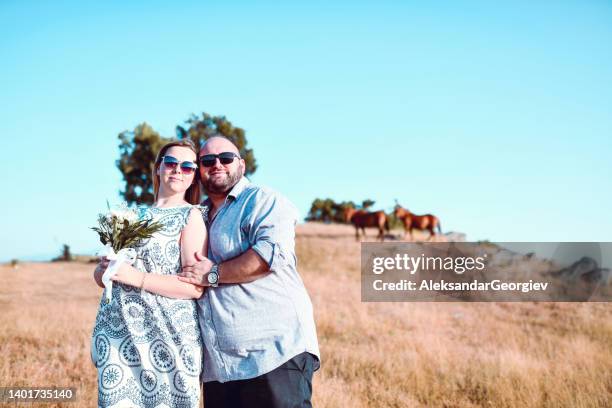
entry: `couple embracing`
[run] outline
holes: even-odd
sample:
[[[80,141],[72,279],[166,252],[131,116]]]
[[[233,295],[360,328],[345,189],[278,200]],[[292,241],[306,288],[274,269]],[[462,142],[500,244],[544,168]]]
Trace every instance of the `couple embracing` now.
[[[111,303],[106,305],[101,301],[92,338],[92,359],[98,370],[98,406],[103,407],[200,407],[201,382],[205,407],[311,407],[312,374],[321,365],[311,302],[297,270],[294,242],[297,211],[289,201],[276,192],[253,185],[244,177],[245,163],[235,145],[223,136],[212,136],[198,152],[192,142],[184,140],[168,143],[159,152],[153,169],[155,202],[152,207],[139,207],[139,218],[162,222],[163,228],[137,248],[138,257],[134,265],[122,264],[114,279]],[[102,287],[101,277],[109,262],[104,260],[95,268],[94,279]],[[208,198],[200,205],[200,185]]]

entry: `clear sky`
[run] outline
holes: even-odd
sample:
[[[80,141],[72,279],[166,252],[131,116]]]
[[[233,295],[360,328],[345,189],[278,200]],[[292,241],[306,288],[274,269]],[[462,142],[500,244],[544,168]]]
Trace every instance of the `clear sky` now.
[[[114,163],[118,156],[118,134],[145,121],[164,136],[174,136],[174,129],[193,113],[223,115],[245,131],[260,167],[251,180],[279,190],[295,202],[304,217],[314,197],[360,201],[368,197],[376,200],[375,208],[390,210],[396,198],[415,213],[432,212],[440,217],[444,231],[463,231],[471,240],[516,241],[612,241],[612,5],[609,1],[415,2],[384,1],[220,2],[32,2],[0,1],[0,137],[3,142],[0,259],[46,259],[59,253],[61,243],[68,243],[75,253],[91,253],[98,247],[97,235],[90,230],[107,199],[118,204],[122,178]]]

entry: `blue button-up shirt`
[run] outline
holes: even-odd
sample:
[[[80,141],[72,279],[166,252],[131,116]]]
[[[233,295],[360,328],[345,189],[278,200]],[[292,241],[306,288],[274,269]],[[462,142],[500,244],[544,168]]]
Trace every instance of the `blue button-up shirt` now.
[[[295,228],[298,213],[295,207],[283,196],[271,190],[253,185],[244,176],[233,188],[223,204],[207,222],[209,233],[208,258],[215,263],[221,263],[237,256],[252,248],[270,265],[270,273],[252,282],[237,284],[220,284],[217,288],[209,287],[198,301],[199,320],[204,343],[202,380],[223,382],[253,378],[271,371],[302,352],[306,351],[320,357],[311,301],[296,268],[295,243]],[[203,205],[210,208],[210,201],[206,200]]]

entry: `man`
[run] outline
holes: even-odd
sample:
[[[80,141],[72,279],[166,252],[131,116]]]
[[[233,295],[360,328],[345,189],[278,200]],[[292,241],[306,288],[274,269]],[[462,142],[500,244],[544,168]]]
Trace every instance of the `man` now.
[[[200,326],[204,343],[203,363],[204,399],[206,408],[227,407],[311,407],[312,372],[319,368],[319,351],[311,302],[296,268],[294,241],[297,211],[289,201],[277,193],[251,184],[244,176],[245,164],[236,146],[225,137],[211,137],[201,149],[199,158],[201,181],[209,198],[202,204],[208,208],[207,224],[209,231],[208,258],[199,259],[195,265],[183,267],[180,280],[207,287],[204,294],[198,301]]]

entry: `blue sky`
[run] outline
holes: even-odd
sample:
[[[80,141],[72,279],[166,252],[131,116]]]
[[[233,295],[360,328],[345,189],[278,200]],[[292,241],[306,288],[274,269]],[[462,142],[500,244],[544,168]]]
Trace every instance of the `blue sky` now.
[[[174,136],[174,128],[195,112],[222,115],[244,129],[260,166],[252,180],[285,193],[305,215],[314,197],[360,201],[368,197],[376,200],[375,207],[390,210],[395,198],[416,213],[432,212],[441,218],[443,230],[464,231],[472,240],[519,241],[612,241],[612,159],[612,4],[606,1],[478,2],[308,2],[285,4],[278,2],[128,2],[62,3],[5,1],[0,3],[0,134],[6,148],[0,166],[3,175],[1,259],[45,259],[57,254],[62,243],[70,244],[74,252],[87,253],[97,249],[97,236],[89,229],[107,201],[120,202],[121,177],[113,162],[118,158],[118,134],[145,121],[164,136]]]

